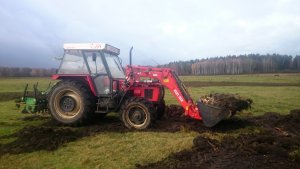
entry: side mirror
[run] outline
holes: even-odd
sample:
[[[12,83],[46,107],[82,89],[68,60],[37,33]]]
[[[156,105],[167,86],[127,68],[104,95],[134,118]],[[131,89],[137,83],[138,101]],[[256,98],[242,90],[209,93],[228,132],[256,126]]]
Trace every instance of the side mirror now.
[[[92,53],[92,59],[95,63],[96,61],[97,56],[96,53]]]

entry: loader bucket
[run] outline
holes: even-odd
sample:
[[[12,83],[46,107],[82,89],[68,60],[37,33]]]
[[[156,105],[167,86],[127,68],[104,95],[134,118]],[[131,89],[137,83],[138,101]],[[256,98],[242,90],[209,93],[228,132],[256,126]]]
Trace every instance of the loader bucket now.
[[[197,104],[200,111],[200,116],[201,114],[202,120],[203,122],[206,127],[212,127],[216,125],[217,123],[226,118],[231,114],[227,111],[224,111],[222,108],[209,105],[207,105],[201,102],[197,102],[199,103]]]

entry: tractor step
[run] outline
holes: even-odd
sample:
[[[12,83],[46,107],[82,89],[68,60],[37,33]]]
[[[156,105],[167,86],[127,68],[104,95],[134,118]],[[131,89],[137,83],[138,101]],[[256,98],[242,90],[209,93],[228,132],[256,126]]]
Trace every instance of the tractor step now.
[[[100,114],[107,114],[107,111],[96,110],[95,113]]]

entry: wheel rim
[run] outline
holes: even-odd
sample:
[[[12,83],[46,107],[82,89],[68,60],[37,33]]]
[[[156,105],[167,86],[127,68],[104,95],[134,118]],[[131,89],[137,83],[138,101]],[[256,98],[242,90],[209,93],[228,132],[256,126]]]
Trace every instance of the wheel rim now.
[[[76,106],[76,102],[72,97],[68,96],[63,96],[60,101],[60,107],[63,111],[67,112],[71,112]]]
[[[81,98],[79,94],[75,91],[70,89],[60,90],[57,94],[54,99],[54,107],[56,111],[57,114],[61,117],[67,119],[73,118],[79,114],[81,110]]]
[[[132,105],[134,106],[130,106],[127,110],[126,115],[126,120],[130,125],[135,127],[136,128],[142,127],[146,122],[148,118],[148,116],[146,112],[145,108],[141,107],[143,106],[136,105]]]

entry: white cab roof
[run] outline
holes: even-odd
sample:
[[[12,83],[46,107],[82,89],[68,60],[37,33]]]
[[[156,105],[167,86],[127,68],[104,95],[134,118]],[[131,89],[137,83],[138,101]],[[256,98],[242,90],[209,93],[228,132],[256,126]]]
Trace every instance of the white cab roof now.
[[[65,43],[63,47],[66,50],[76,49],[81,50],[103,50],[114,53],[118,55],[120,54],[120,49],[119,49],[108,44],[102,43]]]

